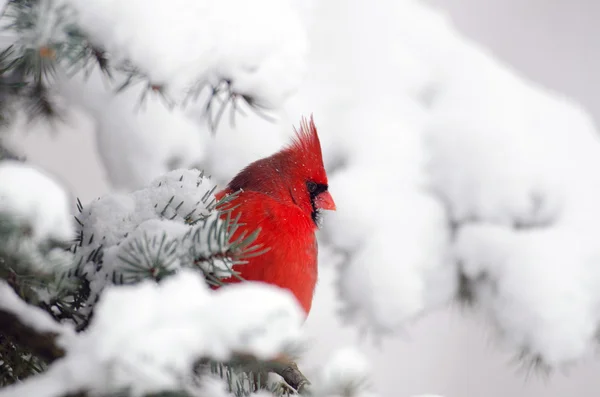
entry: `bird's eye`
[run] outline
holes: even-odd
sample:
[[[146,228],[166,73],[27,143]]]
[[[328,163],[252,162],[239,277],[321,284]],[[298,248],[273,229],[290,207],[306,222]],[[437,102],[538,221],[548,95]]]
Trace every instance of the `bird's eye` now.
[[[317,184],[315,182],[309,181],[308,180],[307,185],[308,190],[310,193],[314,193],[317,189]]]

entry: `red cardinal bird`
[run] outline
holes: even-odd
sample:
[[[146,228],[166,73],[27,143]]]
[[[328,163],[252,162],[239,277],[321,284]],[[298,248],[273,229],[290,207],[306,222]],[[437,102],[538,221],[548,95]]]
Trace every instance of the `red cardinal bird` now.
[[[231,193],[240,191],[238,196],[231,201],[231,206],[236,206],[231,215],[235,217],[240,212],[240,223],[245,224],[233,233],[232,240],[244,232],[249,233],[261,228],[255,243],[270,248],[265,253],[248,259],[248,262],[235,268],[245,280],[266,282],[290,290],[300,303],[307,315],[310,311],[318,274],[317,263],[317,242],[315,233],[318,228],[320,210],[335,210],[336,206],[328,190],[327,176],[324,168],[320,143],[312,116],[309,124],[303,118],[292,144],[273,155],[254,162],[246,167],[230,181],[226,188],[215,195],[218,200]],[[223,282],[235,282],[239,280],[231,276]]]

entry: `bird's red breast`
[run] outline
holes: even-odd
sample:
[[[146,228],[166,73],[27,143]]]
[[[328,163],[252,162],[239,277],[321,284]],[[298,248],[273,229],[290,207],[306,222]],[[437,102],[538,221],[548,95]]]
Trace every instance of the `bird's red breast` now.
[[[235,267],[242,278],[249,281],[258,281],[276,285],[289,290],[294,294],[308,315],[310,311],[318,274],[317,257],[317,242],[315,233],[318,228],[319,210],[335,210],[335,204],[329,192],[316,128],[311,117],[310,124],[303,120],[292,144],[271,156],[257,161],[244,168],[228,185],[225,189],[215,194],[218,200],[234,192],[239,193],[227,206],[231,205],[231,215],[235,218],[239,213],[241,225],[231,237],[233,241],[242,234],[261,229],[255,242],[269,250],[259,255],[249,258],[246,263]],[[230,277],[224,282],[238,282],[238,278]]]

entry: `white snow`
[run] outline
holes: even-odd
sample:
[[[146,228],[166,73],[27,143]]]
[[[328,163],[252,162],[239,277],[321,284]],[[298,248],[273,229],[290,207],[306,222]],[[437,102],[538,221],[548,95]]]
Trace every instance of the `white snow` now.
[[[179,170],[169,172],[154,180],[146,187],[128,194],[116,193],[106,195],[84,206],[78,218],[83,225],[80,229],[83,237],[82,246],[78,248],[77,255],[84,259],[84,271],[90,283],[91,292],[89,302],[93,303],[106,285],[112,282],[113,274],[130,273],[122,271],[130,266],[129,262],[140,264],[140,258],[147,258],[146,262],[140,265],[149,269],[153,266],[154,257],[160,256],[166,261],[169,269],[176,270],[184,263],[195,262],[200,267],[215,271],[217,276],[229,274],[232,264],[228,258],[203,263],[198,259],[228,248],[225,234],[211,233],[208,226],[215,222],[222,224],[212,209],[215,202],[214,193],[214,184],[198,170]],[[103,253],[102,267],[98,269],[93,259],[93,252],[100,248]],[[210,239],[210,247],[206,242]]]
[[[115,60],[128,58],[141,67],[154,84],[161,85],[169,99],[179,103],[197,81],[214,84],[223,79],[229,79],[233,93],[250,96],[256,105],[269,108],[269,117],[281,120],[280,104],[296,91],[306,71],[307,37],[298,12],[304,5],[291,0],[261,0],[250,3],[238,0],[214,1],[189,1],[134,0],[125,6],[113,0],[97,0],[89,1],[63,0],[78,10],[77,20],[92,38],[110,51]],[[240,169],[254,157],[270,154],[282,146],[284,139],[273,139],[273,135],[289,134],[289,124],[282,128],[276,124],[267,123],[239,100],[241,112],[235,111],[235,126],[256,130],[251,134],[230,133],[231,106],[226,107],[215,138],[209,133],[205,105],[209,96],[208,89],[184,107],[169,108],[159,94],[148,93],[140,106],[140,99],[148,89],[142,83],[115,94],[116,83],[110,82],[96,67],[87,78],[82,71],[67,79],[59,73],[59,91],[70,106],[82,108],[95,121],[97,146],[109,179],[114,188],[124,191],[141,188],[154,178],[173,169],[211,167],[216,178]],[[116,72],[112,75],[118,83],[125,78],[124,74]],[[215,101],[216,109],[225,98]],[[238,143],[231,146],[232,135]]]
[[[600,273],[597,269],[600,253],[595,244],[595,234],[589,235],[585,231],[556,227],[517,231],[498,225],[471,224],[461,228],[456,241],[457,260],[461,261],[463,271],[471,279],[476,281],[476,290],[479,303],[498,327],[508,341],[536,356],[541,356],[546,364],[553,367],[574,363],[585,357],[592,356],[597,340],[599,297],[596,291],[600,286]]]
[[[227,392],[225,383],[221,379],[216,376],[214,377],[210,377],[206,376],[201,381],[199,394],[214,397],[230,397],[230,394]]]
[[[72,77],[60,76],[59,83],[60,92],[71,106],[82,109],[94,122],[97,147],[109,180],[113,188],[123,191],[142,188],[158,176],[179,168],[193,168],[203,160],[206,134],[194,123],[184,116],[183,110],[179,108],[169,109],[161,99],[153,95],[149,95],[140,107],[139,99],[145,87],[133,86],[118,94],[114,94],[114,87],[110,85],[99,70],[95,68],[88,78],[79,73]]]
[[[324,239],[348,256],[340,268],[338,287],[342,298],[342,314],[362,328],[380,331],[395,331],[411,319],[450,300],[455,293],[457,276],[455,264],[449,259],[451,233],[447,226],[448,216],[442,202],[432,195],[427,166],[431,155],[426,149],[423,133],[430,120],[429,97],[433,97],[443,68],[438,59],[451,50],[453,31],[446,31],[445,21],[418,2],[404,1],[373,7],[364,2],[318,4],[315,10],[315,26],[309,34],[313,51],[309,60],[313,70],[306,84],[308,90],[301,91],[289,107],[294,114],[313,112],[320,133],[326,164],[329,170],[330,190],[339,210],[326,216],[323,223]],[[345,9],[344,18],[332,18],[341,7]],[[330,31],[338,31],[340,36],[327,36]],[[334,82],[327,82],[335,69]],[[345,34],[353,39],[346,43]]]
[[[473,283],[479,305],[491,318],[505,340],[554,368],[578,361],[590,354],[597,343],[596,332],[600,324],[598,270],[600,255],[595,239],[600,229],[600,174],[600,142],[596,128],[588,115],[572,102],[525,81],[472,45],[466,43],[459,47],[461,56],[456,57],[457,62],[448,64],[447,80],[431,105],[431,121],[424,133],[430,155],[428,170],[436,194],[445,204],[449,217],[457,228],[453,247],[460,267]]]
[[[300,306],[288,291],[257,283],[242,283],[213,291],[208,288],[201,275],[195,270],[183,269],[175,275],[158,284],[152,281],[145,281],[136,285],[107,288],[97,306],[90,328],[74,342],[67,360],[74,377],[87,378],[82,369],[94,374],[95,383],[88,385],[98,391],[113,392],[122,387],[131,387],[132,396],[172,389],[177,389],[191,381],[192,365],[198,358],[229,359],[233,353],[250,354],[263,359],[269,359],[301,342],[300,328],[304,320]],[[88,363],[79,369],[79,363]]]
[[[31,238],[38,243],[51,239],[58,241],[69,242],[74,236],[74,231],[70,205],[71,201],[64,187],[44,171],[32,165],[16,161],[9,160],[0,162],[0,214],[6,215],[19,226],[31,230]]]
[[[417,1],[390,2],[375,8],[364,2],[344,3],[344,18],[332,18],[343,4],[335,1],[316,5],[314,25],[309,34],[313,48],[308,60],[313,72],[288,108],[292,114],[313,112],[319,129],[330,178],[330,190],[339,210],[324,217],[324,240],[347,255],[339,269],[338,287],[342,300],[342,314],[364,329],[395,331],[424,313],[454,298],[460,269],[474,285],[478,305],[516,352],[524,350],[555,368],[585,357],[597,343],[595,335],[600,322],[598,276],[599,249],[595,239],[600,223],[600,142],[590,116],[571,101],[525,80],[478,46],[459,36],[441,15]]]
[[[321,369],[317,377],[313,380],[315,384],[311,388],[311,392],[318,396],[335,396],[370,397],[375,395],[370,389],[370,367],[365,358],[355,348],[347,347],[336,351],[324,365]]]
[[[224,79],[230,80],[232,90],[239,94],[251,96],[260,104],[268,107],[279,104],[282,100],[296,90],[305,72],[306,34],[291,0],[259,0],[251,2],[240,0],[211,1],[207,0],[177,0],[173,1],[155,0],[131,0],[126,3],[116,0],[64,0],[78,11],[77,20],[89,35],[104,46],[116,60],[129,60],[147,74],[153,84],[164,85],[167,92],[177,97],[185,93],[197,82],[214,84]]]
[[[303,311],[291,293],[285,290],[259,283],[246,283],[233,285],[214,291],[209,289],[198,271],[183,269],[159,284],[149,280],[130,286],[108,287],[96,307],[95,314],[87,331],[75,335],[69,340],[67,357],[57,361],[42,375],[0,391],[1,396],[20,396],[29,395],[60,396],[68,391],[91,390],[96,393],[114,393],[128,387],[132,396],[140,396],[150,393],[194,387],[192,372],[194,363],[201,358],[227,360],[235,354],[249,354],[261,359],[271,359],[302,343],[301,326],[304,321]],[[37,323],[45,319],[40,309],[27,307],[22,312],[35,314]],[[200,384],[202,390],[216,391],[214,382]],[[45,330],[53,330],[60,327],[45,322],[40,326]],[[1,297],[10,297],[0,288]],[[24,302],[18,301],[19,305],[26,306]]]

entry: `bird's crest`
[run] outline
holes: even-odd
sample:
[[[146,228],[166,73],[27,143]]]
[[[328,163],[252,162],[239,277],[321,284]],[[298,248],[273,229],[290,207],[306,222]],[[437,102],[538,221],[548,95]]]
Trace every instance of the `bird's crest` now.
[[[291,144],[288,148],[291,152],[307,154],[322,162],[322,155],[320,142],[312,115],[311,116],[309,121],[303,116],[300,122],[300,130],[294,128],[295,136],[292,140]]]
[[[228,185],[228,191],[248,190],[265,192],[281,200],[290,199],[290,189],[295,192],[298,188],[298,194],[306,189],[306,182],[311,182],[321,185],[327,185],[327,177],[323,162],[321,147],[315,124],[311,115],[310,120],[302,117],[299,129],[294,128],[295,135],[290,144],[271,156],[258,160],[248,165],[233,178]],[[308,192],[306,192],[306,208],[310,207]],[[297,203],[301,201],[300,197],[293,196],[291,200]]]

